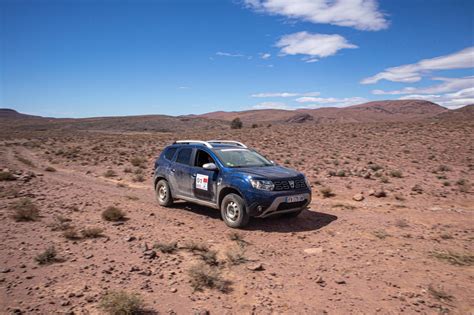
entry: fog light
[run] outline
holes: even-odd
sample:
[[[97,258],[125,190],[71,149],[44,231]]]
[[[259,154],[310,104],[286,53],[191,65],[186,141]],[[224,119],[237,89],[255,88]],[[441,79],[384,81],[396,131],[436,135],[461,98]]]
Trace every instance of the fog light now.
[[[259,205],[257,208],[257,211],[260,212],[262,211],[262,206]]]

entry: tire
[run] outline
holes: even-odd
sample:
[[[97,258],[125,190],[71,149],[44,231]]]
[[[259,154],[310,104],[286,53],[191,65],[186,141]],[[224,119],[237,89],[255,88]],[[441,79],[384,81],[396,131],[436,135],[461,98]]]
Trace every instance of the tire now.
[[[239,195],[231,193],[225,196],[221,204],[221,214],[222,218],[226,224],[228,226],[232,228],[241,228],[247,225],[249,221],[249,216],[246,210],[245,204],[243,199]]]
[[[156,198],[158,202],[161,206],[168,207],[172,206],[173,202],[173,200],[168,182],[166,180],[162,179],[157,184],[155,188]]]
[[[300,210],[293,212],[291,212],[283,214],[285,217],[290,218],[294,218],[298,216],[302,213],[304,209],[300,209]]]

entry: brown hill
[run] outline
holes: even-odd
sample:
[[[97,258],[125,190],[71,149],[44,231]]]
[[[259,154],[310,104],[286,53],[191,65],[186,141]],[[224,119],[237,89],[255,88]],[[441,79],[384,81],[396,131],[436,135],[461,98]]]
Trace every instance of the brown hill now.
[[[439,120],[469,120],[474,121],[474,104],[470,104],[460,108],[453,110],[443,112],[435,116],[434,119]]]
[[[39,116],[37,116],[29,115],[17,112],[16,110],[5,108],[0,108],[0,119],[17,119],[36,118],[43,118]]]
[[[449,110],[432,102],[421,100],[388,100],[386,101],[377,101],[341,108],[332,107],[311,109],[283,110],[271,109],[240,111],[242,112],[225,112],[221,111],[204,114],[198,116],[200,117],[224,120],[231,120],[238,117],[245,123],[291,122],[292,118],[297,117],[302,114],[311,115],[314,119],[305,119],[305,121],[313,121],[317,123],[333,123],[356,122],[411,121],[433,117]]]

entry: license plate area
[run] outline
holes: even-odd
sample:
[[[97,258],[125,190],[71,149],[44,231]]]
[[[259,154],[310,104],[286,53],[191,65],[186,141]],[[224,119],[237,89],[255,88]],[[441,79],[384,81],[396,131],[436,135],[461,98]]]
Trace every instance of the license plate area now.
[[[285,203],[291,203],[300,202],[305,200],[305,196],[303,195],[296,195],[292,196],[287,196],[285,201],[287,202]]]

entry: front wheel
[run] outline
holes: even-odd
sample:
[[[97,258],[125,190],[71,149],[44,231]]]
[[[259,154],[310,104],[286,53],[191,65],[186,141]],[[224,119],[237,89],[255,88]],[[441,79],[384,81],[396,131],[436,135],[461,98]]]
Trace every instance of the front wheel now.
[[[221,204],[221,215],[226,225],[232,228],[241,228],[247,225],[249,221],[249,216],[246,210],[245,204],[242,198],[236,194],[231,193],[225,196]]]
[[[162,179],[157,184],[155,189],[157,201],[161,206],[168,207],[172,205],[173,204],[173,200],[168,182],[166,180]]]

